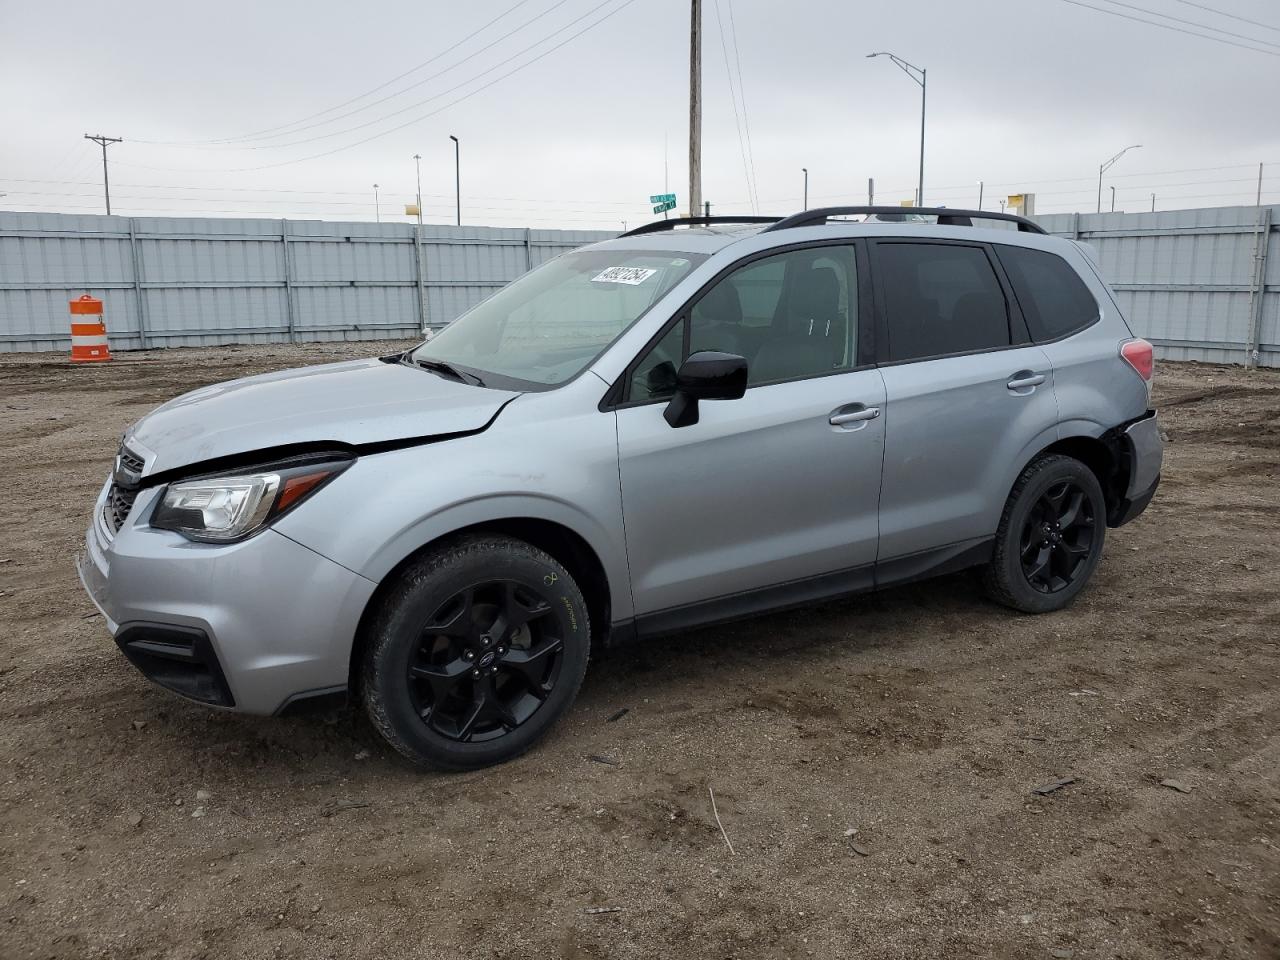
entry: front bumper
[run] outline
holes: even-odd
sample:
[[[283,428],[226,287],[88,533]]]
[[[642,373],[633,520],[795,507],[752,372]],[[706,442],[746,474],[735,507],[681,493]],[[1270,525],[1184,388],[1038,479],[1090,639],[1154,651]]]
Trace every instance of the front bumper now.
[[[175,533],[151,529],[146,522],[161,490],[143,489],[119,531],[113,533],[102,518],[109,485],[99,495],[78,564],[81,581],[126,656],[152,680],[188,698],[249,713],[272,714],[301,697],[331,693],[347,686],[352,645],[360,618],[377,585],[271,529],[238,543],[223,545],[193,543]]]

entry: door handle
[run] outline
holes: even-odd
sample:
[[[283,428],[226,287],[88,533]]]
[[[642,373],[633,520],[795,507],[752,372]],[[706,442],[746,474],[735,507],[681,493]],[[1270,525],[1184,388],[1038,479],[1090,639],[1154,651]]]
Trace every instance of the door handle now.
[[[880,407],[866,407],[859,410],[845,412],[833,413],[829,418],[829,423],[834,426],[838,426],[861,421],[869,421],[880,417]]]
[[[1026,375],[1021,374],[1017,375],[1007,383],[1008,390],[1016,390],[1030,388],[1043,384],[1047,379],[1044,374],[1030,374],[1029,371]]]

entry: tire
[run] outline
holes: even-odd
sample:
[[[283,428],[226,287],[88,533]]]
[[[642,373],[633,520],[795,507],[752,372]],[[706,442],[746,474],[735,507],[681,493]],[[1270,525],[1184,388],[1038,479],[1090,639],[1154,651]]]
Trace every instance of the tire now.
[[[998,529],[993,556],[985,570],[984,583],[988,595],[997,602],[1025,613],[1046,613],[1068,606],[1085,586],[1101,558],[1106,526],[1106,508],[1101,486],[1091,469],[1076,459],[1061,455],[1048,455],[1037,458],[1020,474],[1008,498]]]
[[[590,647],[590,627],[585,599],[569,572],[551,556],[520,540],[494,535],[464,536],[424,555],[407,567],[382,599],[366,636],[360,694],[371,722],[392,747],[415,764],[450,770],[474,769],[508,761],[532,747],[573,703],[585,675]]]

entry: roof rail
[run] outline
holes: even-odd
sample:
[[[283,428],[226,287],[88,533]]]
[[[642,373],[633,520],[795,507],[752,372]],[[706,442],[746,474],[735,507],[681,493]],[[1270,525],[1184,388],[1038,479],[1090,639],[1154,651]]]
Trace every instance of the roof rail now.
[[[723,216],[681,217],[651,222],[620,234],[623,237],[634,236],[671,230],[678,226],[710,225],[715,224],[775,224],[783,218],[772,216],[761,216],[745,215],[743,216]]]
[[[875,215],[921,215],[936,216],[939,225],[972,226],[974,219],[1005,221],[1015,223],[1021,232],[1047,234],[1044,229],[1029,219],[1011,214],[948,208],[872,206],[842,206],[812,209],[786,217],[765,228],[765,232],[825,224],[830,217],[860,214]]]

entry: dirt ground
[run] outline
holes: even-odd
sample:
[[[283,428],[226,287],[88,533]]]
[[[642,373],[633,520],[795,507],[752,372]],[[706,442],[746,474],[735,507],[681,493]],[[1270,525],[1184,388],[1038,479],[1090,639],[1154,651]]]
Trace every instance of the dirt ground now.
[[[0,358],[0,958],[607,958],[1280,957],[1280,374],[1188,365],[1160,365],[1156,393],[1169,440],[1164,486],[1145,516],[1109,536],[1105,558],[1091,586],[1068,612],[1028,619],[987,603],[968,574],[635,647],[594,664],[577,705],[547,741],[516,763],[468,775],[422,775],[398,761],[355,710],[286,720],[236,717],[190,705],[147,683],[117,652],[77,580],[72,560],[122,429],[157,403],[196,385],[286,366],[374,353],[369,344],[207,349],[121,355],[114,364],[82,369],[49,355]],[[1068,776],[1076,781],[1044,797],[1032,789]],[[734,853],[715,824],[710,789]]]

